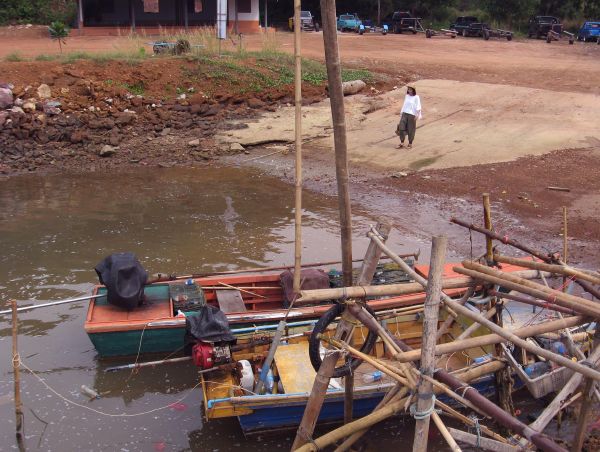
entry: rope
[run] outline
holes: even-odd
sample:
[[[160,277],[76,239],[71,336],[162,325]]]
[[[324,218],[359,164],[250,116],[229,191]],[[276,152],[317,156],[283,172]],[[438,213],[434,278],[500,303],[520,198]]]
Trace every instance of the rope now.
[[[481,419],[474,415],[472,415],[468,417],[473,421],[475,430],[477,437],[476,444],[474,445],[478,448],[481,448],[481,434],[482,432],[480,422]]]
[[[413,403],[410,407],[410,415],[416,420],[422,420],[428,418],[434,412],[441,412],[435,409],[435,402],[436,398],[433,393],[431,396],[431,403],[430,407],[426,410],[422,411],[417,411],[416,404],[417,403]]]
[[[19,360],[19,365],[26,369],[29,372],[36,378],[51,392],[68,404],[76,406],[103,416],[112,417],[135,417],[149,414],[172,407],[186,399],[191,393],[192,395],[194,389],[201,385],[201,381],[194,386],[188,393],[174,402],[167,405],[149,410],[144,412],[131,414],[129,413],[107,413],[76,402],[62,395],[45,382],[45,380],[40,377],[21,360]]]

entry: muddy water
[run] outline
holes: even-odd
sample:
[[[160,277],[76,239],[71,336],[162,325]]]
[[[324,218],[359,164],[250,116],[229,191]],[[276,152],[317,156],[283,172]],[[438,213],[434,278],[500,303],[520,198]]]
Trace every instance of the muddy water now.
[[[224,169],[165,169],[123,173],[19,177],[0,181],[0,301],[3,309],[11,298],[40,302],[87,294],[96,278],[92,267],[111,252],[128,250],[136,253],[148,271],[183,273],[234,269],[243,267],[289,264],[293,261],[293,188],[256,170]],[[26,445],[28,450],[115,450],[119,451],[206,450],[261,450],[289,448],[292,438],[290,433],[250,440],[245,440],[235,419],[204,424],[201,417],[201,397],[194,368],[184,364],[141,370],[138,374],[102,372],[107,363],[98,361],[94,348],[83,331],[86,303],[78,303],[21,313],[19,348],[23,360],[52,390],[26,371],[22,376]],[[307,193],[304,198],[304,261],[333,260],[339,257],[339,240],[335,199]],[[6,316],[0,318],[0,437],[2,451],[14,448],[14,422],[10,365],[10,322]],[[398,430],[396,421],[380,426],[373,438],[375,447],[405,444],[413,428]],[[373,218],[355,212],[355,256],[362,256],[367,245],[364,235]],[[390,242],[398,252],[411,251],[424,245],[392,234]],[[79,391],[83,384],[102,393],[101,399],[89,402]],[[97,412],[64,402],[62,396]],[[127,417],[110,416],[119,413],[128,413]]]

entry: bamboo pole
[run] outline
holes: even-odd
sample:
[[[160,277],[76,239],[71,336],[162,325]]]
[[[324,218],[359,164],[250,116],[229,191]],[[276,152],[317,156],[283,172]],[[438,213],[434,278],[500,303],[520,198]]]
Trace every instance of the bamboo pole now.
[[[357,285],[364,285],[371,284],[378,263],[382,253],[379,247],[370,240],[357,281]],[[344,423],[348,423],[352,421],[353,411],[354,385],[354,374],[352,372],[344,378],[344,388],[345,392],[344,405]],[[380,220],[376,227],[379,233],[386,237],[389,233],[392,227],[387,223]],[[352,346],[353,333],[353,327],[350,332],[346,335],[348,343]],[[348,322],[349,327],[352,323]]]
[[[578,312],[595,317],[600,317],[600,305],[584,298],[567,294],[547,287],[543,285],[506,273],[469,261],[463,261],[462,264],[464,268],[456,266],[452,269],[458,273],[488,281],[508,288],[514,290],[538,297],[562,306],[574,309]]]
[[[345,112],[344,101],[342,87],[341,66],[338,47],[337,36],[336,8],[335,0],[320,0],[321,10],[325,58],[328,80],[328,89],[330,100],[334,140],[336,171],[341,231],[342,255],[342,266],[345,286],[352,286],[352,239],[351,210],[348,179],[348,169]]]
[[[296,301],[295,306],[301,306],[334,299],[347,298],[358,298],[409,295],[410,294],[423,293],[424,285],[419,282],[413,283],[404,283],[384,285],[368,286],[357,286],[325,289],[301,290],[301,297]],[[442,283],[442,289],[464,289],[477,286],[478,282],[469,277],[455,277],[451,278],[443,278]],[[536,279],[540,277],[540,273],[536,270],[522,270],[511,273],[525,279]],[[415,271],[406,266],[411,272]],[[545,276],[552,276],[548,272]],[[413,273],[408,273],[411,277]]]
[[[12,314],[12,353],[13,357],[12,360],[14,376],[14,394],[15,408],[16,430],[16,437],[18,442],[21,443],[23,439],[23,423],[24,417],[22,409],[22,405],[20,389],[20,359],[18,351],[18,323],[17,304],[16,300],[11,300]]]
[[[539,307],[570,315],[578,315],[577,312],[572,309],[560,306],[547,302],[543,302],[520,295],[511,293],[498,292],[494,290],[492,290],[487,293],[489,294],[501,298],[515,301],[533,306]]]
[[[301,282],[301,263],[302,241],[302,116],[301,118],[302,97],[301,88],[302,84],[301,61],[301,0],[294,0],[294,47],[295,69],[294,73],[295,93],[295,256],[294,258],[295,262],[293,282],[293,290],[296,297],[299,294]]]
[[[588,422],[591,411],[594,392],[595,381],[588,378],[585,381],[583,392],[582,391],[583,397],[579,414],[579,419],[572,447],[572,452],[580,452],[583,446],[588,427]],[[600,344],[600,328],[596,328],[596,333],[594,339],[594,347],[598,347]]]
[[[488,230],[492,230],[491,211],[490,200],[489,193],[484,193],[483,196],[484,223],[484,227]],[[491,238],[486,236],[486,260],[488,265],[493,265],[493,242]]]
[[[562,206],[563,216],[563,248],[562,259],[566,267],[568,258],[568,249],[567,226],[568,228],[567,219],[567,210],[566,206]],[[566,276],[563,276],[563,292],[567,292],[567,280]]]
[[[600,284],[600,277],[597,277],[566,265],[562,265],[550,264],[528,260],[515,258],[503,255],[495,254],[493,258],[500,262],[515,265],[522,267],[541,270],[547,272],[560,274],[565,276],[569,276],[588,281],[594,284]]]
[[[596,380],[600,380],[600,372],[597,371],[552,352],[532,344],[522,339],[513,333],[500,327],[494,323],[486,319],[481,315],[473,312],[451,300],[447,302],[451,308],[455,310],[459,313],[487,327],[493,332],[501,336],[505,339],[526,350],[532,353],[543,357],[560,365],[567,367],[588,377]]]
[[[505,338],[497,334],[489,334],[481,336],[436,345],[435,352],[436,356],[444,355],[483,346],[507,342]],[[513,334],[521,338],[525,338],[570,327],[581,325],[587,321],[584,317],[577,316],[567,318],[563,320],[555,320],[525,327],[512,331]],[[395,359],[404,362],[419,361],[421,352],[420,348],[414,350],[403,352],[395,356]]]
[[[519,452],[521,449],[515,446],[489,439],[480,437],[463,431],[452,428],[448,428],[450,432],[455,439],[466,443],[470,445],[475,446],[479,449],[495,452]]]
[[[443,335],[447,333],[450,328],[455,320],[454,316],[449,315],[439,328],[437,332],[437,339],[440,339]],[[475,291],[474,287],[469,287],[465,293],[458,301],[462,305],[464,305],[474,293]]]
[[[314,381],[311,393],[308,399],[302,420],[296,434],[291,450],[294,451],[300,448],[307,443],[312,441],[312,436],[316,422],[324,400],[324,398],[318,395],[325,394],[331,377],[332,376],[337,362],[341,353],[337,351],[333,351],[325,356],[318,371]]]
[[[424,316],[421,361],[421,373],[432,378],[435,364],[435,347],[437,339],[437,332],[439,314],[441,287],[441,280],[444,267],[447,240],[445,236],[433,237],[428,281],[426,293]],[[434,402],[431,382],[425,379],[421,379],[418,384],[417,389],[418,396],[416,405],[418,413],[426,413],[433,409]],[[423,452],[427,451],[430,415],[416,419],[415,431],[413,445],[413,452]]]

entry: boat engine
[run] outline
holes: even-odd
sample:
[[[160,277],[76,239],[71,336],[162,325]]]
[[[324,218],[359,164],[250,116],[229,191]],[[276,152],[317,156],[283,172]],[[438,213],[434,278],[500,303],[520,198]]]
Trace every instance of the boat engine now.
[[[194,364],[202,369],[208,369],[232,362],[231,353],[231,349],[228,344],[220,345],[200,341],[195,344],[192,349],[192,357]]]

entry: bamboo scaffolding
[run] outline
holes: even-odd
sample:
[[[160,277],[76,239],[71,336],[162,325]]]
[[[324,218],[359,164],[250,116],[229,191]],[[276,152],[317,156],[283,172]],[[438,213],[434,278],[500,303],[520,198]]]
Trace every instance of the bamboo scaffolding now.
[[[454,266],[453,270],[458,273],[505,287],[509,289],[525,293],[564,307],[570,308],[582,314],[594,317],[600,317],[600,305],[584,298],[568,294],[546,287],[542,285],[511,274],[502,272],[470,261],[462,261],[463,267]]]
[[[542,260],[547,263],[556,263],[561,264],[563,263],[557,255],[550,253],[545,253],[511,239],[507,235],[503,236],[494,232],[477,226],[455,218],[451,218],[451,222],[458,225],[483,234],[489,237],[516,248]],[[600,299],[600,291],[591,285],[588,281],[580,280],[575,280],[583,289],[597,298]]]
[[[516,265],[521,267],[535,269],[566,276],[588,281],[594,284],[600,284],[600,277],[597,277],[589,273],[584,272],[566,265],[549,264],[542,262],[538,262],[530,260],[520,259],[498,254],[494,254],[494,259],[498,262]]]
[[[318,438],[314,439],[312,443],[304,445],[299,451],[304,452],[320,450],[344,438],[349,437],[343,444],[352,443],[356,441],[362,432],[366,431],[370,427],[390,417],[399,413],[404,409],[409,397],[399,397],[393,399],[386,405],[374,411],[370,414],[349,424],[344,425]],[[463,382],[467,383],[480,377],[496,371],[506,365],[502,362],[498,361],[494,361],[468,370],[457,375]],[[439,390],[434,389],[437,395]],[[436,400],[436,404],[440,401]]]
[[[474,337],[436,345],[435,352],[436,356],[440,356],[473,348],[507,342],[509,341],[502,336],[497,334],[488,334],[482,336]],[[520,328],[512,331],[512,334],[521,338],[525,338],[562,329],[581,325],[589,321],[589,319],[579,316],[567,318],[563,320],[556,320]],[[403,352],[394,357],[401,362],[418,361],[421,353],[421,349],[414,349],[414,350]]]

